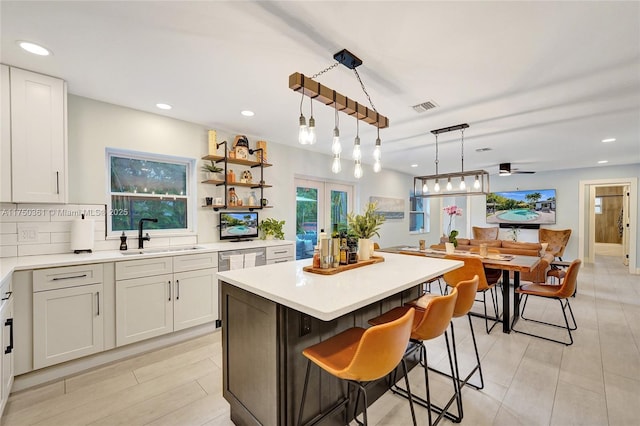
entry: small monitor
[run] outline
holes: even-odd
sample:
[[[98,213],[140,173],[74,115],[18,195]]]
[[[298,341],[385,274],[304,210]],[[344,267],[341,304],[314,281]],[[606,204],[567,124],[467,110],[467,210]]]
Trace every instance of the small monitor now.
[[[235,241],[250,240],[258,237],[258,213],[249,211],[245,212],[220,212],[220,223],[219,227],[220,233],[220,240],[233,240]]]

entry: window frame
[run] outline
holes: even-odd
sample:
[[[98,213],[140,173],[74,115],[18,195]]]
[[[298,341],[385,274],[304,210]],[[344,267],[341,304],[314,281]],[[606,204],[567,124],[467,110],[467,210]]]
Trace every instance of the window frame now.
[[[197,231],[197,190],[196,159],[171,155],[145,152],[108,147],[105,150],[106,172],[106,196],[107,200],[106,204],[107,208],[106,233],[107,239],[113,239],[119,237],[123,230],[112,230],[112,195],[128,194],[129,193],[111,192],[111,158],[116,157],[159,162],[186,166],[186,182],[185,186],[187,193],[183,196],[175,196],[186,199],[186,214],[187,228],[157,229],[150,230],[149,232],[160,236],[189,236],[196,235]],[[124,230],[125,235],[137,235],[137,230]],[[145,197],[154,198],[152,194],[145,194]],[[162,199],[163,195],[157,195],[155,198]]]
[[[409,229],[408,228],[409,235],[419,235],[426,234],[430,233],[430,201],[428,198],[420,197],[416,197],[411,190],[409,201],[409,219],[408,223]],[[423,226],[422,231],[416,230],[411,230],[412,215],[422,215],[423,219]],[[422,210],[413,210],[414,201],[415,199],[416,204],[418,199],[422,199]]]

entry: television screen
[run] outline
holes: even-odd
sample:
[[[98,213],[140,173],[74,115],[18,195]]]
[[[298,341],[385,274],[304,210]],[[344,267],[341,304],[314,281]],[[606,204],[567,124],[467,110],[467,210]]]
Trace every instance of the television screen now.
[[[486,222],[492,224],[556,224],[556,193],[555,189],[546,189],[544,190],[533,190],[511,191],[496,192],[488,194],[486,198]]]
[[[232,239],[237,241],[250,239],[258,237],[258,212],[237,212],[231,213],[225,212],[220,214],[220,240],[227,240]]]

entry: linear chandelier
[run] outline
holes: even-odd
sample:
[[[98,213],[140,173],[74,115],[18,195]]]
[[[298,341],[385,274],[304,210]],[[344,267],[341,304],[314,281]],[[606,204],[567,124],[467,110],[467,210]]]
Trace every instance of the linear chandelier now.
[[[380,129],[390,126],[388,118],[380,114],[375,107],[356,69],[363,62],[350,52],[344,49],[334,54],[334,58],[337,62],[309,78],[300,73],[294,73],[289,76],[289,88],[301,93],[298,141],[303,145],[316,143],[317,138],[315,120],[313,116],[313,100],[319,101],[324,104],[333,106],[335,113],[333,134],[331,147],[332,157],[331,169],[333,173],[338,173],[342,170],[340,157],[342,152],[339,127],[339,111],[356,118],[356,136],[354,142],[352,157],[354,161],[354,177],[358,179],[363,176],[362,157],[359,134],[359,122],[363,121],[377,127],[377,136],[373,153],[374,164],[373,169],[377,174],[381,169],[381,148]],[[313,79],[334,68],[340,64],[353,70],[369,102],[371,109],[325,86]],[[303,111],[303,103],[305,95],[310,98],[310,116],[308,126]]]
[[[464,195],[484,195],[490,193],[489,184],[489,174],[484,170],[480,170],[464,171],[464,130],[470,126],[466,123],[456,125],[431,131],[435,136],[435,174],[431,175],[414,177],[414,186],[413,191],[416,197],[422,198],[435,197],[442,197]],[[461,131],[461,172],[439,174],[438,171],[439,162],[438,157],[438,134],[457,130]]]

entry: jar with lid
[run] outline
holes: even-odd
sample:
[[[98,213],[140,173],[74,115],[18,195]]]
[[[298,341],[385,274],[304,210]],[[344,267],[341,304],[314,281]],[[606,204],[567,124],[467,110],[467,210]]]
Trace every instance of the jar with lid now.
[[[232,183],[235,182],[235,175],[234,171],[230,169],[227,173],[227,181],[228,183]]]
[[[251,206],[257,206],[258,204],[255,191],[251,191],[248,200],[248,205]]]
[[[236,194],[235,189],[236,188],[232,187],[230,189],[229,187],[228,200],[228,205],[231,206],[237,206],[238,204],[238,198]]]

